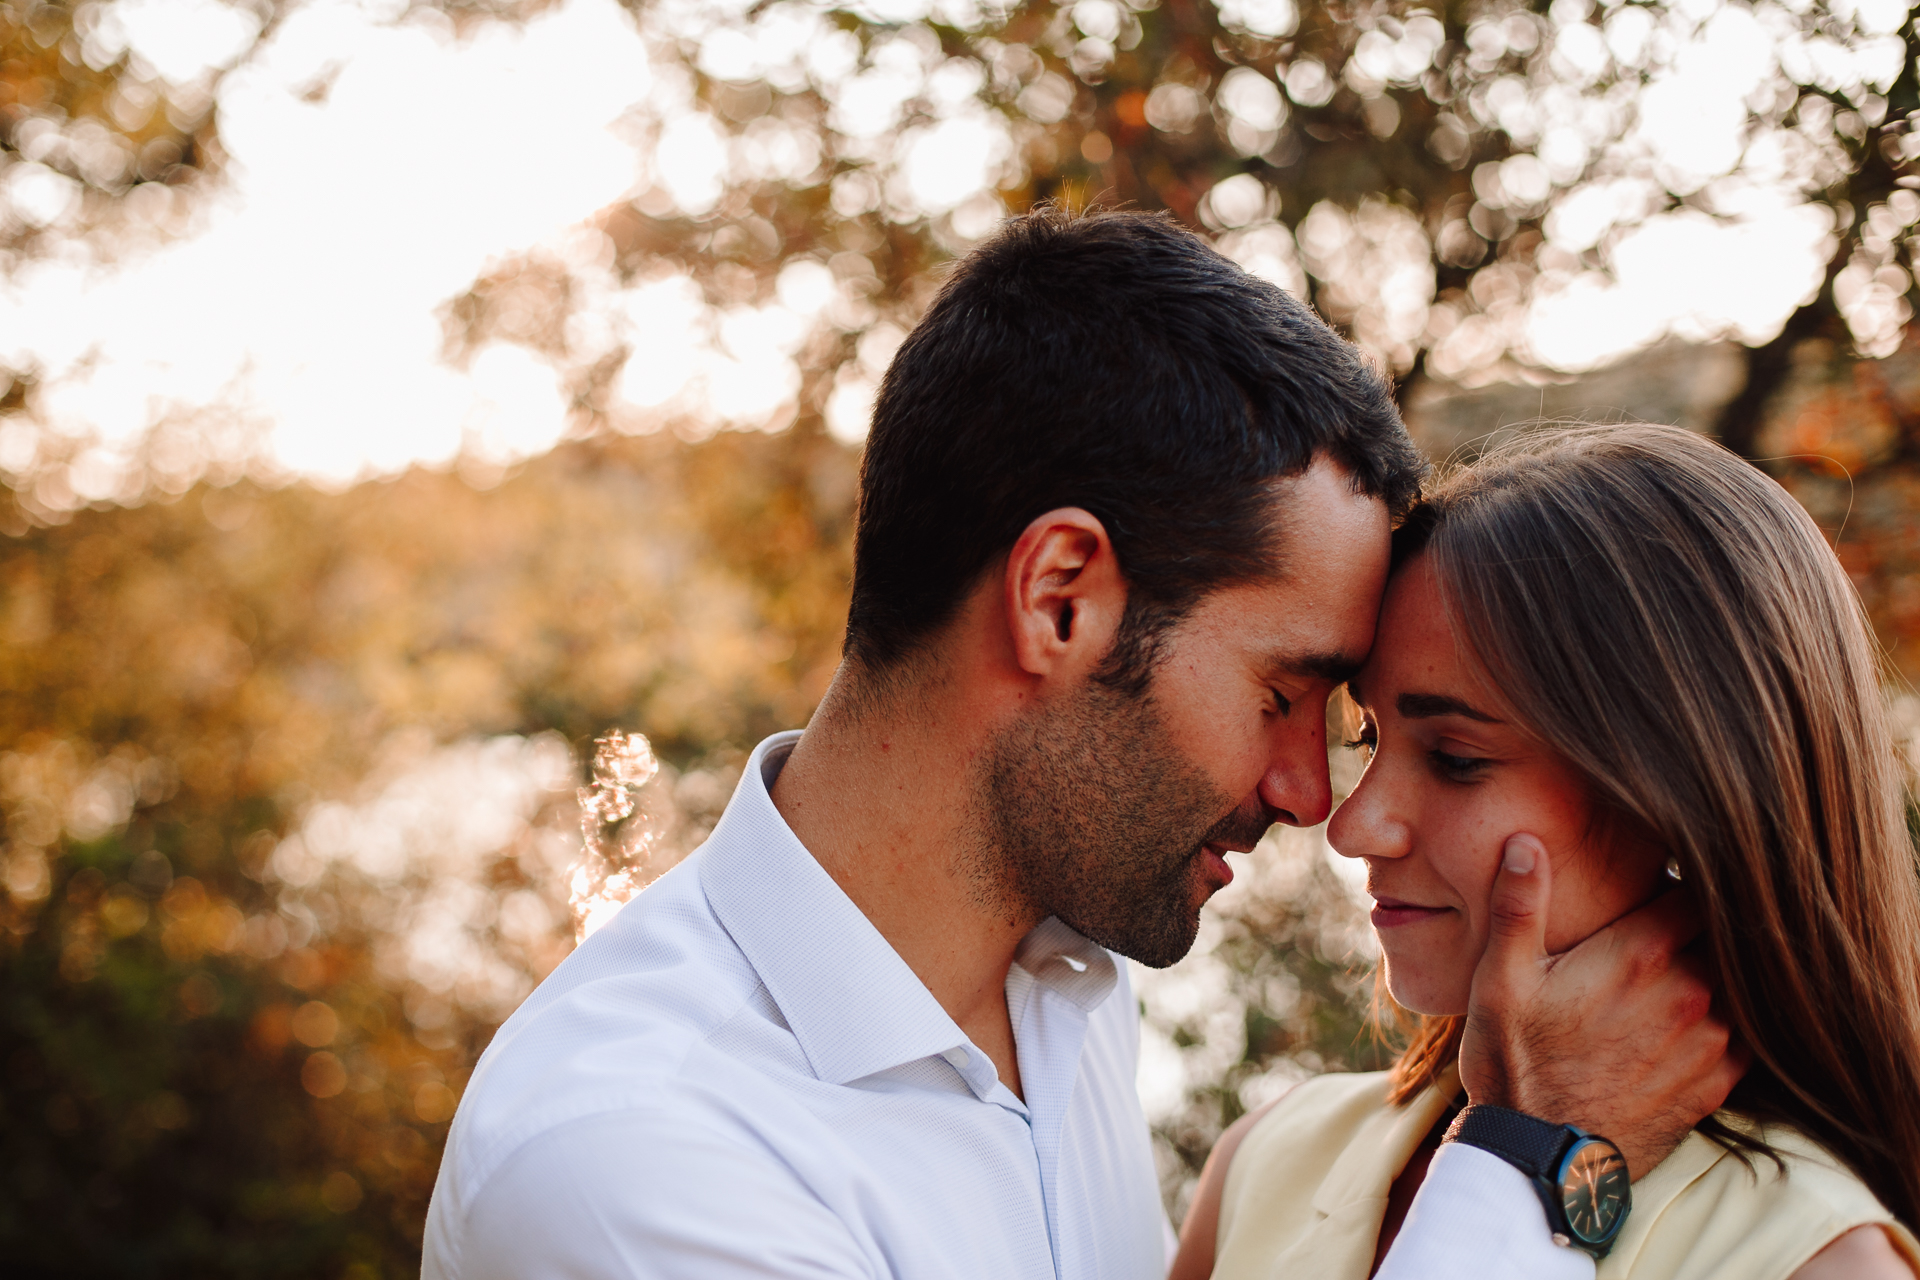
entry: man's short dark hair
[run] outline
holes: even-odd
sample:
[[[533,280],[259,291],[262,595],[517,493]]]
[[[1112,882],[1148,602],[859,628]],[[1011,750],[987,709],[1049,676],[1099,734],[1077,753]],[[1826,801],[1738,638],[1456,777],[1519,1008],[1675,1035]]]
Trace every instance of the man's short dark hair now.
[[[1358,489],[1401,513],[1415,497],[1425,466],[1404,429],[1385,378],[1300,301],[1239,267],[1166,216],[1129,212],[1073,213],[1045,206],[1011,221],[959,263],[927,313],[899,349],[880,388],[862,467],[847,657],[870,672],[890,669],[950,619],[979,577],[1040,513],[1062,507],[1083,507],[1104,523],[1129,590],[1126,612],[1103,678],[1136,693],[1145,688],[1161,634],[1211,590],[1267,578],[1280,570],[1269,484],[1304,471],[1321,451],[1349,470]]]

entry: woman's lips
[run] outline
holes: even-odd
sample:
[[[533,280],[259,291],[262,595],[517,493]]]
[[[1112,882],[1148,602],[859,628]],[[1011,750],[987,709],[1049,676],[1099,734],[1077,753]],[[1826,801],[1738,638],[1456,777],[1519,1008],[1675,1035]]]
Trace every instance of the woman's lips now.
[[[1370,914],[1371,923],[1378,929],[1393,928],[1423,922],[1448,913],[1452,908],[1424,906],[1389,898],[1376,898],[1376,905]]]

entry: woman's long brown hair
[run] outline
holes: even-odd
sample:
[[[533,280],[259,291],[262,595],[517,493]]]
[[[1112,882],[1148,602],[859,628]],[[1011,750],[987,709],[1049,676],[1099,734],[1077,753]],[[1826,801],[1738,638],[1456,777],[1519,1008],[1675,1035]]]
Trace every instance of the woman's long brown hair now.
[[[1641,824],[1659,837],[1701,904],[1723,1013],[1755,1059],[1726,1105],[1737,1116],[1795,1127],[1847,1164],[1902,1221],[1920,1223],[1920,881],[1874,642],[1851,582],[1810,517],[1775,482],[1719,446],[1676,427],[1619,426],[1545,431],[1522,437],[1441,482],[1396,534],[1396,562],[1424,552],[1432,561],[1452,625],[1535,736],[1585,775],[1599,814]],[[1395,1100],[1411,1098],[1458,1055],[1459,1018],[1423,1018],[1395,1068]],[[1765,1146],[1709,1117],[1701,1131],[1738,1148]]]

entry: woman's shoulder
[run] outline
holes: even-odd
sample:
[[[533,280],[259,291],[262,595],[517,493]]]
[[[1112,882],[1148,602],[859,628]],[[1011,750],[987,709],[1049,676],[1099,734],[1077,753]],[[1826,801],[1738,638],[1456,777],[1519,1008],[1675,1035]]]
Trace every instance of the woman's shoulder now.
[[[1333,1073],[1312,1077],[1292,1087],[1263,1113],[1242,1137],[1229,1174],[1229,1196],[1236,1172],[1242,1175],[1277,1158],[1293,1164],[1311,1162],[1317,1153],[1330,1161],[1363,1125],[1389,1109],[1390,1073]]]
[[[1424,1099],[1409,1107],[1391,1104],[1387,1073],[1339,1073],[1315,1077],[1294,1087],[1241,1134],[1220,1188],[1213,1280],[1267,1275],[1276,1259],[1293,1254],[1320,1231],[1329,1210],[1341,1210],[1354,1200],[1382,1200],[1407,1151],[1433,1123]],[[1372,1258],[1373,1234],[1358,1242],[1341,1239],[1320,1241],[1335,1253],[1366,1253],[1357,1274],[1365,1275],[1365,1261]],[[1319,1274],[1338,1274],[1342,1269],[1321,1265],[1329,1259],[1316,1257]]]
[[[1192,1253],[1204,1257],[1213,1280],[1265,1280],[1275,1274],[1365,1278],[1375,1255],[1381,1218],[1394,1179],[1446,1110],[1458,1080],[1450,1073],[1400,1105],[1390,1100],[1391,1080],[1386,1073],[1325,1075],[1299,1084],[1240,1132],[1223,1177],[1205,1189],[1213,1198],[1191,1235],[1209,1235]],[[1206,1274],[1196,1265],[1178,1276]]]
[[[1601,1280],[1631,1275],[1636,1280],[1736,1274],[1761,1280],[1788,1277],[1837,1238],[1856,1227],[1872,1224],[1885,1226],[1896,1248],[1920,1268],[1920,1243],[1892,1215],[1859,1177],[1817,1143],[1790,1127],[1754,1125],[1723,1115],[1721,1119],[1763,1141],[1778,1156],[1733,1151],[1696,1132],[1634,1187],[1634,1205],[1622,1237],[1600,1272]]]
[[[1754,1158],[1756,1169],[1777,1196],[1805,1199],[1841,1216],[1868,1215],[1891,1216],[1865,1182],[1825,1148],[1796,1129],[1785,1125],[1751,1126],[1758,1136],[1780,1156],[1779,1164],[1760,1156]]]
[[[1700,1176],[1698,1185],[1731,1213],[1736,1203],[1755,1218],[1790,1211],[1810,1217],[1857,1223],[1893,1217],[1864,1181],[1820,1144],[1789,1125],[1758,1125],[1722,1115],[1730,1127],[1750,1134],[1770,1148],[1776,1158],[1760,1153],[1736,1153],[1696,1132],[1687,1141],[1703,1145],[1713,1162]]]

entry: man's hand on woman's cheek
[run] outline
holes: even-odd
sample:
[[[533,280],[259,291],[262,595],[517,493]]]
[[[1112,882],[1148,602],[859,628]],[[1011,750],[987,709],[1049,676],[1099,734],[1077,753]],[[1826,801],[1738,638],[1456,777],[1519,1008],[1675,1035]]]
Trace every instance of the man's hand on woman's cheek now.
[[[1490,940],[1474,975],[1460,1066],[1470,1102],[1499,1104],[1557,1123],[1570,1123],[1608,1138],[1621,1149],[1636,1180],[1666,1157],[1698,1121],[1720,1107],[1751,1058],[1712,1010],[1713,992],[1703,960],[1684,950],[1701,932],[1697,911],[1684,888],[1667,892],[1560,955],[1548,955],[1544,943],[1551,872],[1542,842],[1524,833],[1508,839],[1492,896]]]

